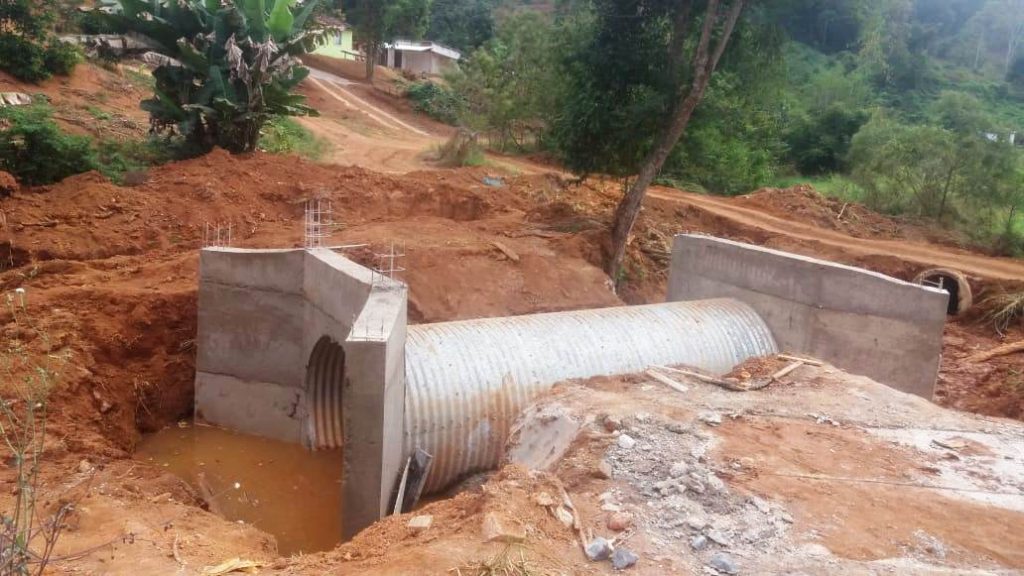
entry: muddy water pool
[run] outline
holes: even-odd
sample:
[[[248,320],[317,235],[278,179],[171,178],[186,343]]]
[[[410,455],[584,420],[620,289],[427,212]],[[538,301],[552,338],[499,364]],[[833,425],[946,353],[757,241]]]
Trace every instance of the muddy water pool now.
[[[209,502],[210,510],[229,520],[246,522],[276,537],[280,554],[286,555],[327,550],[338,544],[341,538],[340,524],[342,456],[339,450],[312,452],[298,445],[241,434],[203,425],[181,424],[147,436],[136,449],[135,459],[165,468],[190,484]]]

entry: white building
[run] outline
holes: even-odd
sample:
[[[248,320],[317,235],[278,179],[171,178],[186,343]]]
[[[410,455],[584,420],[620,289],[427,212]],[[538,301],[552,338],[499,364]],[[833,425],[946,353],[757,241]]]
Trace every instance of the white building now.
[[[386,44],[385,49],[381,52],[379,64],[391,68],[399,69],[419,75],[440,75],[456,65],[461,56],[458,51],[431,41],[417,41],[397,40],[392,44]]]

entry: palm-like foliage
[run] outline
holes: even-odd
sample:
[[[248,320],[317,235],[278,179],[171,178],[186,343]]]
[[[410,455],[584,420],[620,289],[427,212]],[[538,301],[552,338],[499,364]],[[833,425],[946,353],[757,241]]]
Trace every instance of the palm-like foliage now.
[[[273,115],[317,115],[316,111],[304,104],[304,97],[290,92],[310,73],[295,57],[314,49],[319,32],[307,30],[305,25],[317,2],[310,0],[293,14],[294,0],[118,0],[121,9],[110,15],[118,27],[146,36],[159,47],[158,52],[166,57],[153,73],[156,81],[154,97],[142,102],[142,108],[150,113],[152,129],[157,132],[177,131],[205,151],[218,145],[233,152],[253,151],[256,147],[262,126]]]

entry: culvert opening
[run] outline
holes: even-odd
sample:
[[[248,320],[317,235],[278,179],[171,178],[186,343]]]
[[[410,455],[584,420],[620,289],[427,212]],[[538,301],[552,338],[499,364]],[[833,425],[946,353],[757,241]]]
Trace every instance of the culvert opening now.
[[[342,541],[342,462],[341,393],[345,367],[344,348],[325,336],[314,346],[307,365],[305,382],[307,418],[305,445],[274,440],[199,424],[180,423],[145,437],[136,451],[135,458],[162,468],[186,481],[208,505],[210,511],[228,520],[250,524],[275,537],[280,555],[330,550]]]
[[[922,272],[915,277],[915,282],[921,285],[934,287],[946,291],[949,295],[947,307],[947,315],[956,316],[968,310],[973,305],[973,298],[970,286],[965,277],[957,271],[949,269],[930,269]]]
[[[307,365],[305,386],[307,402],[307,441],[314,450],[330,449],[339,449],[343,446],[342,411],[342,390],[345,373],[345,353],[343,347],[324,335],[315,345]]]

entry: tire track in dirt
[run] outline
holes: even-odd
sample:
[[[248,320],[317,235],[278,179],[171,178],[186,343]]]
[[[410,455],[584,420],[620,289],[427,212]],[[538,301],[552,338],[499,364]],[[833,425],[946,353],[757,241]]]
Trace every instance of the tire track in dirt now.
[[[316,75],[310,75],[310,81],[335,99],[342,102],[347,106],[366,115],[386,128],[394,130],[411,132],[419,136],[430,137],[428,133],[413,126],[369,103],[344,88],[341,82],[333,80],[328,72],[317,71]]]

